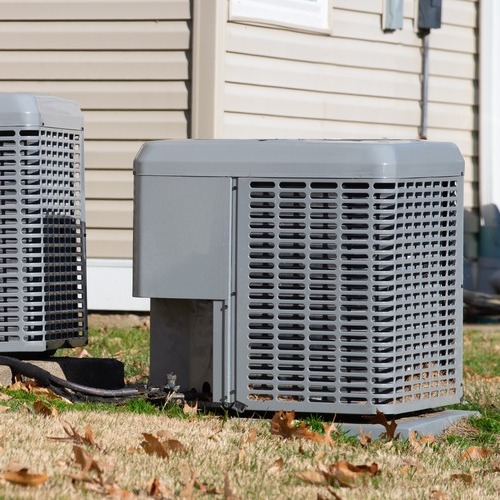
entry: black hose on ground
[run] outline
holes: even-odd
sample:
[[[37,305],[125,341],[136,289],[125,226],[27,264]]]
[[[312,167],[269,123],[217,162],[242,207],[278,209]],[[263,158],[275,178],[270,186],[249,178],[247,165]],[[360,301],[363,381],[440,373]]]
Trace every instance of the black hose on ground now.
[[[68,381],[52,374],[46,370],[30,363],[8,356],[0,356],[0,365],[4,365],[10,367],[14,373],[22,375],[36,380],[41,386],[46,387],[61,395],[61,389],[65,389],[64,394],[69,399],[102,400],[119,400],[128,399],[144,395],[148,392],[146,388],[135,388],[129,387],[118,389],[103,389],[86,386]]]
[[[37,383],[59,395],[73,401],[94,401],[112,403],[122,403],[134,398],[147,396],[152,403],[165,402],[169,392],[161,388],[133,387],[127,387],[119,389],[102,389],[74,383],[56,376],[43,368],[10,356],[0,356],[0,365],[9,366],[14,374],[18,374],[37,381]],[[230,403],[206,401],[202,399],[198,400],[198,394],[193,395],[188,392],[187,394],[198,401],[198,408],[210,411],[220,410],[234,412],[239,415],[245,411],[246,405],[237,401]]]

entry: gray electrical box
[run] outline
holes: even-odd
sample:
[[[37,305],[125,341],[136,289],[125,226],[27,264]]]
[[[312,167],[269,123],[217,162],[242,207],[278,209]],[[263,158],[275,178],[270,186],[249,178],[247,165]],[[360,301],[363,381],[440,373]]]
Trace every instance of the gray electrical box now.
[[[60,347],[72,347],[87,344],[85,265],[85,242],[83,164],[83,120],[80,110],[75,102],[51,96],[19,93],[0,93],[0,352],[16,353],[53,351]]]
[[[165,384],[167,372],[176,372],[181,389],[200,388],[205,381],[211,383],[213,401],[242,402],[251,410],[290,410],[347,414],[373,414],[378,409],[388,414],[400,414],[459,402],[462,392],[462,280],[463,158],[454,144],[407,141],[228,140],[192,141],[146,142],[135,160],[134,245],[134,296],[151,297],[151,383]]]
[[[442,0],[419,0],[418,9],[418,28],[423,30],[436,29],[441,27]]]

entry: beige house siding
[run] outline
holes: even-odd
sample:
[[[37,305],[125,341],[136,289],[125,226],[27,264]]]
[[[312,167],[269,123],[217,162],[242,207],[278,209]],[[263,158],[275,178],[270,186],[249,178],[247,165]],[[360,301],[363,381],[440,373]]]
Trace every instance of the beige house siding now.
[[[51,94],[76,100],[84,110],[85,138],[88,256],[92,258],[132,258],[132,161],[141,144],[146,140],[170,138],[187,138],[189,125],[189,100],[190,0],[3,0],[1,4],[0,41],[0,92],[20,91]]]
[[[422,58],[421,53],[422,41],[414,30],[415,1],[406,0],[404,6],[404,28],[385,34],[381,28],[382,0],[333,0],[332,35],[309,34],[285,29],[234,22],[228,22],[225,45],[223,136],[228,137],[403,138],[419,138]],[[443,5],[442,29],[432,30],[430,37],[430,62],[428,139],[456,142],[465,157],[466,165],[465,204],[477,208],[477,14],[478,2],[473,0],[446,0]]]

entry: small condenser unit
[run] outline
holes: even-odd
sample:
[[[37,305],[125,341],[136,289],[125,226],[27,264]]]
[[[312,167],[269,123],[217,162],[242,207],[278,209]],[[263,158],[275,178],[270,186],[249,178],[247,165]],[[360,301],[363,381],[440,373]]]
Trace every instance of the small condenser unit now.
[[[289,410],[345,414],[373,414],[376,410],[395,415],[457,403],[462,393],[462,280],[463,158],[454,144],[407,141],[216,140],[208,141],[158,141],[144,144],[135,161],[134,250],[134,294],[141,297],[151,297],[151,383],[165,386],[167,373],[175,373],[180,389],[203,391],[214,402],[242,402],[251,410]]]
[[[78,106],[72,101],[49,96],[16,93],[0,95],[0,352],[16,353],[27,352],[50,352],[60,347],[84,345],[87,341],[86,314],[84,201],[83,172],[83,119]]]

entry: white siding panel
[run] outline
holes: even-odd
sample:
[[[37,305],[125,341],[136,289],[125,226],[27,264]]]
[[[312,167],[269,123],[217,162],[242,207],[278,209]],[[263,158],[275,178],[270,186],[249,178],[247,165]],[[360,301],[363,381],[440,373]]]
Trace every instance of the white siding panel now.
[[[462,130],[466,131],[473,130],[475,127],[476,113],[474,108],[470,106],[444,103],[437,103],[433,102],[429,104],[429,123],[431,123],[433,128],[441,128],[451,130]]]
[[[51,81],[58,80],[120,80],[124,81],[163,80],[188,80],[188,59],[185,51],[123,51],[70,51],[66,52],[50,51],[7,51],[0,53],[1,78],[7,80]],[[33,84],[33,90],[36,91],[36,84]]]
[[[112,170],[108,171],[104,170],[91,170],[86,173],[85,183],[86,197],[90,199],[97,199],[104,200],[108,199],[113,200],[117,199],[124,200],[132,200],[133,196],[133,175],[131,170]]]
[[[419,73],[421,69],[420,50],[418,46],[407,46],[382,42],[374,42],[368,43],[364,40],[360,40],[313,35],[302,33],[294,33],[284,30],[273,29],[229,23],[227,33],[227,51],[273,58],[322,63],[334,65],[341,65],[402,72]]]
[[[46,20],[111,20],[170,19],[190,19],[190,3],[186,0],[2,0],[2,20],[35,20],[39,21]]]
[[[429,140],[437,141],[452,142],[456,144],[464,156],[472,157],[477,156],[477,133],[469,130],[450,130],[430,127],[428,133]]]
[[[474,80],[477,63],[475,54],[465,54],[458,52],[454,52],[431,49],[430,52],[430,72],[431,76],[436,75],[438,76],[460,78]]]
[[[442,22],[445,24],[475,28],[477,28],[477,15],[476,11],[477,3],[475,0],[447,0],[442,10]]]
[[[349,0],[333,0],[333,7],[335,17],[337,14],[337,10],[340,9],[363,12],[365,13],[367,12],[375,14],[379,14],[382,12],[383,0],[359,0],[355,1]]]
[[[88,110],[187,110],[189,106],[187,81],[140,81],[131,83],[124,81],[44,81],[36,82],[36,92],[55,95],[77,101],[81,108]],[[32,92],[35,84],[31,81],[0,81],[0,92]]]
[[[437,76],[433,76],[432,80],[432,84],[429,89],[429,99],[430,101],[446,103],[461,103],[466,105],[473,106],[477,104],[477,82],[472,79],[460,79]]]
[[[179,139],[187,138],[187,124],[185,114],[181,111],[89,111],[84,114],[85,137],[89,139],[132,140],[148,140],[174,138]]]
[[[464,207],[469,208],[475,208],[479,206],[479,202],[477,184],[475,183],[466,182],[464,185]]]
[[[389,34],[384,32],[381,28],[381,16],[382,8],[378,13],[356,12],[354,16],[351,11],[343,10],[334,10],[332,25],[333,36],[358,40],[363,40],[371,42],[378,42],[390,44],[398,44],[410,46],[419,46],[420,42],[413,32],[413,22],[409,19],[404,19],[404,25],[402,30],[396,30]]]
[[[139,22],[88,22],[84,23],[38,22],[0,22],[0,47],[4,50],[12,49],[19,50],[134,50],[140,48],[144,50],[186,50],[189,46],[190,33],[186,21],[143,21]]]
[[[406,126],[364,122],[366,123],[335,121],[327,121],[310,119],[235,113],[228,112],[225,116],[225,124],[224,137],[231,138],[297,138],[320,139],[326,138],[331,139],[417,139],[415,126]]]
[[[388,124],[417,125],[420,115],[418,102],[409,101],[324,93],[268,88],[233,84],[227,83],[226,88],[225,102],[227,111],[232,112],[305,118],[324,120],[366,122],[375,122]]]
[[[85,144],[85,164],[86,170],[97,169],[131,169],[133,164],[134,159],[143,143],[143,141],[133,141],[87,140]]]
[[[85,207],[86,211],[87,225],[93,228],[110,228],[131,229],[133,225],[133,204],[132,200],[89,200]]]
[[[130,258],[132,254],[132,241],[133,237],[131,229],[115,229],[87,228],[87,255],[98,255],[102,258],[118,259],[123,258]]]
[[[469,54],[475,54],[477,50],[476,43],[476,35],[475,28],[449,25],[441,29],[432,30],[429,37],[430,47],[438,49]]]
[[[420,90],[420,84],[418,75],[409,73],[395,73],[381,70],[343,66],[335,66],[322,63],[312,63],[280,59],[262,58],[255,56],[227,53],[226,80],[229,82],[294,89],[306,89],[311,91],[340,93],[358,95],[414,99],[418,97]]]

